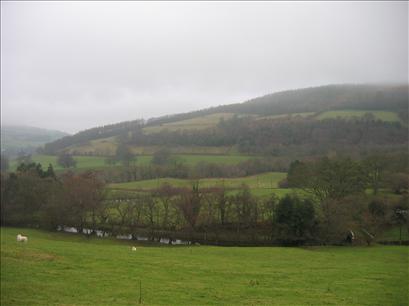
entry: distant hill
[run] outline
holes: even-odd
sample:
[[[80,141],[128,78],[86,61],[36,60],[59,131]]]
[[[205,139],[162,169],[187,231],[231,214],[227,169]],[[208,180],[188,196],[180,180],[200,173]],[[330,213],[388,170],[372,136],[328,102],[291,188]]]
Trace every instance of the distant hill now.
[[[77,154],[112,155],[119,141],[124,142],[133,147],[135,152],[140,151],[138,148],[149,146],[182,146],[190,152],[189,148],[194,146],[205,147],[238,146],[239,142],[249,150],[255,136],[247,140],[236,133],[240,130],[242,134],[247,134],[248,130],[263,127],[264,131],[271,130],[274,121],[276,130],[281,129],[288,134],[289,139],[294,138],[294,132],[308,126],[310,130],[310,142],[322,141],[317,135],[325,133],[328,123],[318,123],[324,120],[364,120],[372,122],[385,122],[373,126],[371,137],[365,140],[368,145],[391,142],[395,145],[401,145],[406,134],[404,130],[408,121],[408,85],[329,85],[325,86],[285,91],[262,96],[242,103],[219,106],[201,110],[149,119],[145,122],[140,120],[125,122],[89,129],[44,145],[47,154],[55,154],[62,150]],[[271,132],[262,132],[265,137],[259,146],[288,146],[290,142],[282,141],[278,134],[269,145],[267,134]],[[353,132],[359,135],[358,140],[363,139],[361,130],[366,133],[364,127],[367,123],[362,122],[355,125]],[[346,128],[350,123],[336,122],[337,128]],[[376,138],[376,133],[382,133],[382,140]],[[334,125],[328,125],[336,132]],[[336,139],[340,144],[344,139]],[[395,135],[394,138],[386,135]]]
[[[10,155],[15,155],[21,152],[28,153],[33,153],[39,147],[40,147],[46,143],[54,141],[70,134],[55,130],[51,130],[33,127],[23,126],[1,125],[1,152]]]

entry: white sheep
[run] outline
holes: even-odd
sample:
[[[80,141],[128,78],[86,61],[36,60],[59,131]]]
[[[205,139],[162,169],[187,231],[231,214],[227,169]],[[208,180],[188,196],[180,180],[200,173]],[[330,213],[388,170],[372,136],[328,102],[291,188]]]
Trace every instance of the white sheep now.
[[[132,251],[136,251],[137,249],[134,245],[132,248]]]
[[[17,241],[20,242],[28,242],[28,237],[26,236],[24,236],[20,234],[18,234],[17,237]]]

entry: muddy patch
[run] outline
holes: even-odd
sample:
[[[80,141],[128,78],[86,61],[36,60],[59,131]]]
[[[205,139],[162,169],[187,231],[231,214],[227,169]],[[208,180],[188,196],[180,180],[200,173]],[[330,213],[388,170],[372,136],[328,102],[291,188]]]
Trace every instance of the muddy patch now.
[[[18,250],[14,251],[8,250],[2,250],[1,255],[2,258],[12,258],[16,260],[33,261],[52,261],[60,259],[60,257],[50,253],[41,252],[39,251],[30,250],[24,249],[26,250]]]

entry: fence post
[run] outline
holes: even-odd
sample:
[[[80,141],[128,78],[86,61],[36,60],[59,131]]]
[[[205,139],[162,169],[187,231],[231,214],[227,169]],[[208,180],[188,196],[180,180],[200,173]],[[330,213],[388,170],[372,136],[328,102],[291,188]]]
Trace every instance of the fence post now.
[[[139,304],[143,303],[142,302],[142,288],[141,290],[142,286],[142,283],[140,279],[139,284]]]

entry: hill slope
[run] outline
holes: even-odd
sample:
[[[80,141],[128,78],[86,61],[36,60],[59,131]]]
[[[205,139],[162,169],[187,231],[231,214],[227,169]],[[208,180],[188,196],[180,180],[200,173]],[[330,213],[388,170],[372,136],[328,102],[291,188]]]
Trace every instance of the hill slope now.
[[[59,131],[55,130],[51,130],[33,127],[4,125],[5,126],[1,126],[1,151],[7,154],[12,155],[19,153],[19,152],[32,153],[39,147],[46,143],[54,141],[68,135],[69,134]]]

